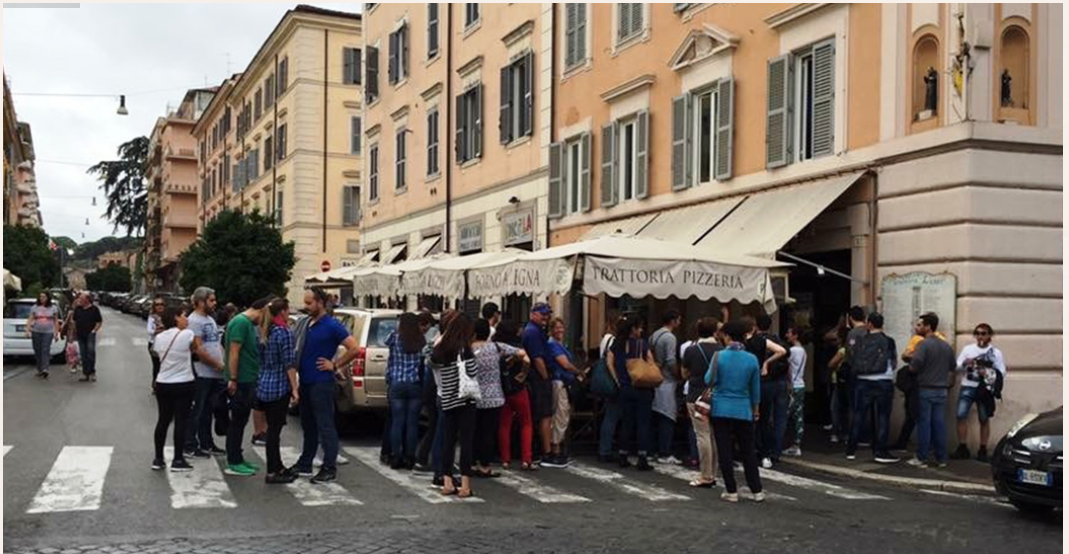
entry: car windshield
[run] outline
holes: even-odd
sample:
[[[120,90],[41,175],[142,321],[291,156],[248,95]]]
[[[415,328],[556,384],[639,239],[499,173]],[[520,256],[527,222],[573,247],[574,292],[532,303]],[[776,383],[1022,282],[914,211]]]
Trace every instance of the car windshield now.
[[[34,304],[29,302],[8,302],[5,307],[3,317],[6,319],[20,319],[24,320],[28,318]]]
[[[397,317],[391,317],[387,318],[372,318],[370,324],[367,347],[386,347],[385,342],[389,335],[396,330],[398,322]]]

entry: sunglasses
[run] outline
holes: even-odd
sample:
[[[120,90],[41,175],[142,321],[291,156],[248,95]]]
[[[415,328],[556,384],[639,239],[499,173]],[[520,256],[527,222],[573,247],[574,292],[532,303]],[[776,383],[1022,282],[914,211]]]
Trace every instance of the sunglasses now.
[[[980,332],[974,332],[974,336],[980,337],[985,336],[990,336],[990,333],[982,331],[978,331]]]

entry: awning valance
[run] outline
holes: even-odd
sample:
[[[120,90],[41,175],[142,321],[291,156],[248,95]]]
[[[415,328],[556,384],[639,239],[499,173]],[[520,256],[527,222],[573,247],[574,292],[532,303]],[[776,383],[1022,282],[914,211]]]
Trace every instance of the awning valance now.
[[[388,297],[403,296],[404,294],[401,290],[401,280],[404,273],[421,269],[443,258],[437,256],[416,260],[410,260],[395,264],[362,269],[352,273],[353,289],[354,296],[371,296]]]
[[[506,249],[502,251],[485,252],[463,256],[441,258],[421,268],[404,272],[402,276],[402,294],[423,295],[438,295],[451,299],[464,297],[465,276],[468,271],[476,267],[491,267],[513,261],[525,251],[513,249]]]

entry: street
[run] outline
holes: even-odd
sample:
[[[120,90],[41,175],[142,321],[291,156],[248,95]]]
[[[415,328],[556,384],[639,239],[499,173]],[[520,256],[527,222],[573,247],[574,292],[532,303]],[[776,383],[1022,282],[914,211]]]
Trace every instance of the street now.
[[[770,499],[762,506],[744,499],[736,506],[719,500],[719,491],[687,488],[690,470],[659,465],[656,472],[639,473],[597,463],[592,456],[579,456],[568,470],[544,469],[536,473],[506,472],[501,479],[475,481],[476,498],[462,501],[439,495],[426,476],[391,471],[378,463],[376,438],[343,436],[343,453],[353,462],[340,468],[337,483],[321,488],[302,480],[290,486],[267,487],[261,478],[224,477],[220,460],[195,460],[193,473],[179,474],[149,470],[156,405],[149,391],[149,369],[142,320],[104,308],[104,326],[98,338],[98,383],[83,383],[60,366],[53,366],[52,378],[43,382],[26,371],[28,359],[4,365],[4,552],[450,552],[498,552],[508,549],[532,552],[709,552],[711,547],[750,551],[830,552],[1055,552],[1061,548],[1062,512],[1047,520],[1029,518],[990,497],[929,493],[799,472],[791,467],[761,472]],[[283,434],[283,457],[291,463],[297,452],[301,433],[293,417]],[[257,447],[248,458],[262,464],[263,454]]]

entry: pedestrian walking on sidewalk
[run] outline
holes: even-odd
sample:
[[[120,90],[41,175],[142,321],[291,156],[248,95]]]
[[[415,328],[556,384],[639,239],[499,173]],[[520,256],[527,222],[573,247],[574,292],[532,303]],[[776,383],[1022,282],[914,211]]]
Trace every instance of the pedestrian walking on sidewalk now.
[[[694,430],[697,446],[700,477],[690,482],[690,486],[701,488],[712,488],[716,483],[717,452],[712,431],[710,417],[710,397],[707,393],[709,389],[705,381],[705,376],[722,348],[716,338],[716,334],[719,324],[715,318],[703,317],[697,323],[698,338],[688,347],[683,356],[683,376],[686,380],[685,387],[685,396],[687,409]]]
[[[445,326],[440,342],[434,347],[430,361],[431,367],[438,375],[442,415],[443,436],[441,445],[443,478],[442,494],[466,498],[473,495],[471,485],[474,439],[476,420],[476,402],[480,395],[477,383],[477,365],[471,348],[474,337],[474,323],[470,317],[461,311]],[[459,490],[450,475],[458,443],[460,452],[459,465],[461,480]],[[474,389],[462,386],[462,382],[475,381]]]
[[[194,361],[197,388],[187,430],[186,451],[196,457],[205,453],[211,455],[225,455],[226,451],[215,445],[212,434],[212,420],[218,403],[225,401],[223,397],[226,386],[222,362],[224,358],[219,326],[211,316],[216,306],[216,295],[212,289],[205,287],[198,287],[192,295],[193,311],[188,318],[188,327],[200,341],[206,353],[205,357],[197,356]]]
[[[877,463],[897,463],[899,459],[890,453],[888,447],[889,426],[894,394],[894,373],[897,357],[895,341],[883,332],[884,317],[875,311],[867,316],[868,333],[860,338],[855,348],[852,367],[857,379],[856,388],[855,422],[863,422],[870,411],[874,413],[875,433],[872,444],[874,459]],[[862,429],[862,425],[853,425],[846,454],[848,460],[854,460]]]
[[[553,393],[553,408],[551,450],[548,458],[543,460],[543,467],[566,468],[570,463],[563,446],[567,435],[567,430],[571,420],[572,406],[569,393],[585,378],[585,374],[575,365],[574,357],[564,344],[566,331],[564,321],[559,318],[554,318],[548,323],[549,335],[546,358],[551,374]]]
[[[682,324],[682,317],[677,310],[668,310],[663,314],[661,327],[650,336],[649,342],[653,357],[659,368],[663,379],[662,383],[655,389],[652,409],[657,439],[657,463],[676,465],[682,463],[673,455],[672,446],[679,409],[678,401],[680,372],[678,354],[678,340],[675,334]]]
[[[93,304],[89,293],[83,292],[77,298],[74,309],[71,314],[70,321],[74,327],[81,357],[83,376],[80,381],[96,381],[96,337],[102,326],[103,319],[99,308]]]
[[[807,353],[802,343],[802,330],[798,327],[792,327],[787,330],[785,337],[790,347],[788,353],[788,363],[790,372],[791,392],[788,413],[788,420],[794,422],[795,429],[794,444],[784,451],[785,455],[797,457],[802,455],[802,445],[805,427],[805,399],[806,391],[805,374],[807,363]]]
[[[638,388],[634,386],[627,368],[627,360],[642,359],[648,364],[654,364],[653,355],[643,337],[644,325],[635,313],[618,322],[616,335],[608,352],[607,364],[618,385],[619,401],[623,424],[619,439],[619,454],[618,463],[621,468],[631,467],[628,457],[629,449],[637,452],[638,460],[636,468],[640,471],[650,471],[654,468],[649,464],[648,456],[651,446],[651,434],[650,430],[654,392],[649,388]]]
[[[228,378],[227,387],[230,416],[226,437],[227,467],[225,471],[228,475],[251,476],[256,474],[259,468],[245,460],[242,453],[242,442],[255,398],[255,392],[260,370],[259,341],[258,326],[272,297],[266,297],[256,301],[245,311],[232,317],[227,324],[224,340],[226,373]]]
[[[293,482],[297,476],[287,472],[280,455],[280,435],[286,423],[289,408],[291,404],[299,404],[299,395],[297,385],[294,338],[288,322],[289,310],[288,300],[276,297],[268,306],[268,312],[271,323],[266,344],[263,351],[262,363],[257,385],[257,397],[264,410],[267,424],[265,452],[266,450],[267,474],[264,481],[269,484],[284,484]]]
[[[26,324],[26,336],[32,339],[32,346],[36,362],[37,376],[44,379],[48,378],[49,368],[51,361],[51,342],[59,340],[59,326],[57,308],[53,305],[51,297],[47,292],[41,292],[38,296],[36,304],[32,307]]]
[[[935,462],[940,467],[945,467],[947,458],[947,443],[944,408],[947,400],[948,389],[956,367],[956,360],[953,349],[948,343],[935,336],[939,321],[937,314],[929,313],[920,316],[919,326],[924,339],[917,347],[910,363],[910,370],[916,373],[919,390],[918,427],[918,446],[915,458],[909,461],[910,465],[921,467],[925,466],[929,455],[934,452]]]
[[[386,372],[389,402],[390,428],[389,432],[391,457],[390,466],[394,469],[412,469],[415,460],[418,437],[419,416],[422,409],[424,357],[423,352],[426,342],[420,323],[419,316],[413,313],[404,313],[399,316],[397,330],[388,336],[385,343],[389,350]]]
[[[963,375],[960,387],[957,408],[957,435],[959,446],[951,458],[958,459],[969,459],[971,455],[967,446],[968,434],[968,417],[971,407],[975,404],[980,426],[979,435],[980,440],[976,460],[983,462],[988,462],[987,446],[990,438],[990,419],[993,415],[995,398],[1001,398],[1001,390],[1007,370],[1002,352],[992,344],[994,333],[993,329],[988,323],[981,323],[974,328],[975,343],[966,346],[958,356],[955,369]]]

